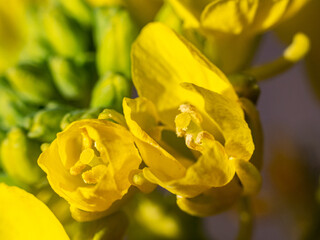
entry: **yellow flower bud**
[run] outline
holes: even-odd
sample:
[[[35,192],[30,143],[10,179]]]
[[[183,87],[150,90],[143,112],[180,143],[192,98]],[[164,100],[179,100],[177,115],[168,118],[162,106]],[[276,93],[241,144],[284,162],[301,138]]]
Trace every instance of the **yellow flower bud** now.
[[[72,123],[62,132],[57,134],[57,138],[52,143],[39,157],[38,163],[43,170],[47,173],[47,177],[51,186],[55,192],[68,201],[72,208],[81,211],[98,214],[109,209],[126,195],[131,185],[129,178],[131,171],[139,168],[141,161],[139,153],[134,143],[134,138],[128,130],[122,126],[105,120],[91,119],[86,120],[80,120]]]
[[[36,183],[43,177],[43,173],[37,164],[37,159],[41,153],[40,148],[40,143],[36,141],[32,140],[28,138],[26,133],[22,129],[16,128],[10,131],[7,136],[2,143],[1,148],[1,156],[3,167],[6,173],[12,178],[18,182],[24,183],[30,185],[32,185]]]
[[[104,77],[99,80],[94,87],[92,94],[91,107],[95,108],[99,107],[112,108],[120,112],[122,109],[122,99],[130,95],[131,89],[131,82],[127,79],[119,74],[115,74],[111,72],[107,72]]]
[[[108,71],[118,72],[124,75],[129,79],[131,75],[131,66],[130,57],[131,45],[138,33],[137,27],[131,18],[127,10],[119,7],[110,7],[106,8],[97,9],[95,16],[96,20],[96,25],[95,40],[97,48],[97,66],[100,76],[103,76]]]

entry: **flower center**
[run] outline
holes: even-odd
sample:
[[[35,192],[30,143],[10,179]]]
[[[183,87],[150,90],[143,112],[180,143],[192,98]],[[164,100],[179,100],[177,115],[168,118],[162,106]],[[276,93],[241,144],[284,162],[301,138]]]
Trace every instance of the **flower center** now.
[[[99,182],[106,173],[108,164],[104,163],[100,156],[100,153],[96,147],[96,142],[90,138],[86,129],[82,129],[82,143],[83,149],[80,155],[79,159],[70,169],[70,175],[76,176],[80,174],[83,180],[86,184],[95,184]]]

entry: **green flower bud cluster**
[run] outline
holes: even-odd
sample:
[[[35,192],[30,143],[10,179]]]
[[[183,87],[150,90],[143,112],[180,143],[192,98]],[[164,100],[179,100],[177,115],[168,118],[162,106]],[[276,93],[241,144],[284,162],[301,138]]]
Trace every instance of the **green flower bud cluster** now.
[[[0,182],[4,182],[9,185],[16,185],[35,193],[39,193],[43,187],[48,185],[43,172],[38,166],[37,161],[42,149],[46,147],[46,143],[51,143],[58,133],[74,121],[82,119],[97,118],[104,108],[111,108],[122,112],[122,98],[131,95],[131,78],[130,57],[131,45],[138,33],[138,26],[132,19],[127,9],[123,6],[107,6],[95,8],[91,6],[84,0],[53,0],[40,2],[33,1],[27,4],[23,24],[27,34],[14,65],[7,67],[0,66],[4,71],[0,72]],[[80,228],[89,229],[85,224]],[[90,236],[96,234],[91,231]]]

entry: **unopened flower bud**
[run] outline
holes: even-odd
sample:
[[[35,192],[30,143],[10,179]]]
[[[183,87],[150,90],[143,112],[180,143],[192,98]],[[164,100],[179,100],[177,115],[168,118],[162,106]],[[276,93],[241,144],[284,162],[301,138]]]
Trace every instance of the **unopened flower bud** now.
[[[70,16],[76,20],[84,26],[88,27],[89,26],[92,24],[92,14],[90,10],[90,8],[86,2],[87,1],[81,0],[70,0],[66,1],[64,0],[60,0],[60,2],[67,13]]]
[[[122,102],[123,98],[130,95],[131,87],[129,80],[122,76],[111,72],[107,72],[95,85],[92,93],[91,106],[95,108],[98,107],[111,108],[121,112],[122,106]]]
[[[27,106],[27,104],[21,100],[17,93],[13,91],[9,85],[4,79],[0,79],[0,109],[1,107],[0,116],[0,125],[2,129],[8,130],[12,127],[17,126],[25,126],[26,124],[26,116],[35,110],[32,106]]]
[[[88,97],[90,93],[90,76],[86,73],[85,69],[83,69],[78,66],[70,60],[65,59],[61,57],[55,57],[50,60],[50,67],[53,78],[54,81],[62,96],[69,100],[77,100],[83,102],[88,102]]]
[[[9,82],[15,91],[24,99],[29,102],[37,104],[43,104],[55,98],[57,93],[50,75],[48,69],[44,66],[30,64],[21,64],[8,70],[7,74]]]
[[[127,10],[119,7],[109,7],[107,8],[102,8],[97,10],[95,15],[96,23],[95,39],[97,48],[97,66],[100,76],[103,76],[107,71],[111,71],[121,73],[130,79],[131,73],[131,63],[130,59],[131,45],[135,39],[138,32],[137,27],[131,18]]]
[[[79,109],[71,111],[64,115],[63,119],[61,121],[60,126],[62,130],[66,128],[68,125],[77,120],[84,119],[97,119],[101,111],[101,108],[91,108],[89,109],[83,109],[79,110]]]
[[[55,138],[57,133],[62,130],[60,128],[60,123],[65,114],[71,110],[69,107],[56,106],[54,107],[48,107],[43,110],[38,111],[35,115],[29,132],[28,135],[31,138],[35,138],[43,142],[50,142]]]
[[[18,128],[14,128],[9,132],[7,136],[2,143],[1,148],[1,156],[3,167],[6,173],[13,179],[19,182],[31,185],[36,183],[43,177],[43,173],[37,164],[37,160],[41,152],[40,149],[40,143],[34,140],[29,139],[23,129]]]
[[[73,57],[86,50],[88,43],[88,39],[87,35],[83,29],[75,22],[71,19],[66,16],[61,9],[57,8],[51,8],[48,12],[44,13],[43,18],[44,30],[48,41],[55,51],[60,55],[67,57]]]

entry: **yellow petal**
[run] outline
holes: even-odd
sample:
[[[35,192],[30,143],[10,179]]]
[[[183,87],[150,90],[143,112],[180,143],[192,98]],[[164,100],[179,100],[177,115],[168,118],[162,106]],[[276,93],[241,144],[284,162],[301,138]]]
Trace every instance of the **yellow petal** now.
[[[180,209],[194,216],[203,217],[212,215],[217,214],[229,208],[236,202],[237,202],[241,195],[242,191],[241,187],[235,178],[229,183],[225,186],[218,188],[212,188],[200,195],[194,198],[184,198],[180,196],[177,197],[177,204]]]
[[[98,211],[102,211],[110,207],[113,202],[123,197],[127,193],[129,188],[131,185],[129,177],[130,173],[133,169],[138,169],[141,162],[141,159],[138,151],[134,144],[134,138],[130,132],[122,126],[108,121],[104,121],[104,126],[92,127],[92,124],[86,127],[89,135],[96,143],[96,147],[100,153],[101,158],[109,160],[107,168],[103,168],[105,173],[95,187],[93,193],[90,188],[80,188],[81,194],[88,195],[89,199],[92,198],[92,202],[95,202],[93,210]]]
[[[159,120],[157,112],[153,103],[142,97],[139,97],[135,99],[124,98],[123,103],[123,105],[127,107],[127,110],[131,109],[130,111],[131,117],[142,129],[150,135],[153,129],[154,128],[158,126]]]
[[[205,146],[203,148],[202,155],[198,158],[196,163],[192,164],[187,170],[186,174],[183,178],[179,178],[171,181],[159,181],[149,169],[144,169],[144,173],[147,179],[156,183],[173,193],[180,196],[189,198],[194,197],[211,188],[212,187],[220,187],[226,184],[231,181],[235,173],[235,169],[232,161],[230,161],[225,151],[223,146],[217,141],[203,137],[201,140]]]
[[[258,193],[261,187],[262,181],[261,176],[259,172],[254,165],[249,162],[243,160],[235,159],[231,161],[235,162],[234,163],[237,175],[239,178],[242,184],[243,188],[243,194],[247,195],[251,194],[255,194]]]
[[[256,107],[251,101],[246,98],[240,98],[240,103],[243,109],[246,114],[247,121],[250,128],[252,132],[253,142],[254,140],[255,149],[250,161],[258,170],[261,170],[263,162],[263,131],[259,115],[259,113]]]
[[[160,23],[151,23],[144,28],[134,44],[132,48],[132,67],[133,81],[139,95],[146,98],[154,103],[159,113],[160,119],[169,125],[172,125],[174,118],[177,114],[178,106],[183,103],[188,102],[201,108],[203,101],[197,94],[191,93],[180,87],[180,83],[185,82],[194,83],[208,89],[222,94],[232,99],[238,99],[231,85],[222,72],[211,63],[193,46],[185,40],[180,37],[167,27]]]
[[[312,0],[291,0],[288,7],[286,12],[284,16],[283,17],[282,21],[286,20],[290,18],[296,14],[298,12],[306,5]]]
[[[138,189],[144,193],[149,193],[153,191],[157,186],[154,184],[150,182],[145,178],[141,169],[135,169],[137,170],[133,170],[131,174],[131,181],[132,185],[136,186]]]
[[[131,99],[125,98],[123,102],[123,109],[127,124],[129,128],[133,135],[137,138],[136,143],[138,147],[143,160],[157,178],[161,179],[161,181],[167,181],[184,176],[185,172],[185,168],[174,158],[167,152],[153,139],[139,126],[138,122],[145,122],[142,117],[145,117],[145,120],[150,119],[150,115],[145,114],[142,112],[146,109],[142,107],[147,105],[147,100],[142,98],[135,99]],[[139,114],[139,110],[142,110],[140,117]],[[135,118],[139,115],[138,119]]]
[[[81,200],[81,196],[76,191],[77,188],[82,186],[84,187],[86,186],[82,179],[76,176],[71,175],[69,171],[63,165],[61,161],[59,161],[59,156],[57,140],[54,140],[51,144],[49,148],[41,154],[38,160],[38,163],[42,170],[47,173],[47,177],[50,184],[53,190],[59,195],[64,198],[69,202],[77,202],[74,204],[81,206],[87,204]]]
[[[43,239],[54,240],[58,239],[65,240],[69,239],[61,224],[47,207],[39,200],[32,195],[16,187],[9,187],[4,184],[0,184],[0,226],[0,239],[30,240],[38,240]]]
[[[262,0],[264,1],[259,1],[259,8],[258,6],[256,17],[251,28],[251,31],[256,33],[260,33],[269,29],[278,23],[283,17],[287,10],[288,6],[291,1],[292,0]]]
[[[219,1],[213,1],[207,5],[205,9],[201,15],[201,24],[205,29],[217,31],[226,33],[235,34],[240,34],[254,19],[259,2],[258,0],[225,0]]]
[[[72,216],[76,221],[81,222],[91,222],[101,218],[112,214],[118,211],[123,205],[127,203],[128,199],[129,201],[135,193],[137,191],[133,188],[130,188],[127,194],[123,196],[123,198],[114,202],[108,209],[104,211],[94,212],[90,212],[79,209],[72,205],[70,207],[70,211]]]
[[[205,102],[205,109],[208,114],[217,124],[220,128],[223,135],[225,139],[225,150],[229,157],[246,160],[247,161],[251,158],[254,148],[253,140],[251,135],[251,131],[248,126],[244,118],[244,113],[238,102],[234,101],[216,93],[193,84],[185,83],[183,85],[184,87],[197,92],[204,98]]]
[[[98,119],[107,120],[114,122],[126,127],[126,123],[123,115],[116,111],[112,109],[105,109],[99,114]]]
[[[189,5],[193,3],[193,1],[187,0],[168,0],[168,1],[172,6],[177,14],[183,19],[185,28],[199,28],[200,24],[198,18],[200,15],[202,9],[200,8],[202,4],[198,3],[205,2],[201,0],[196,2],[197,4],[192,4],[195,6]]]

